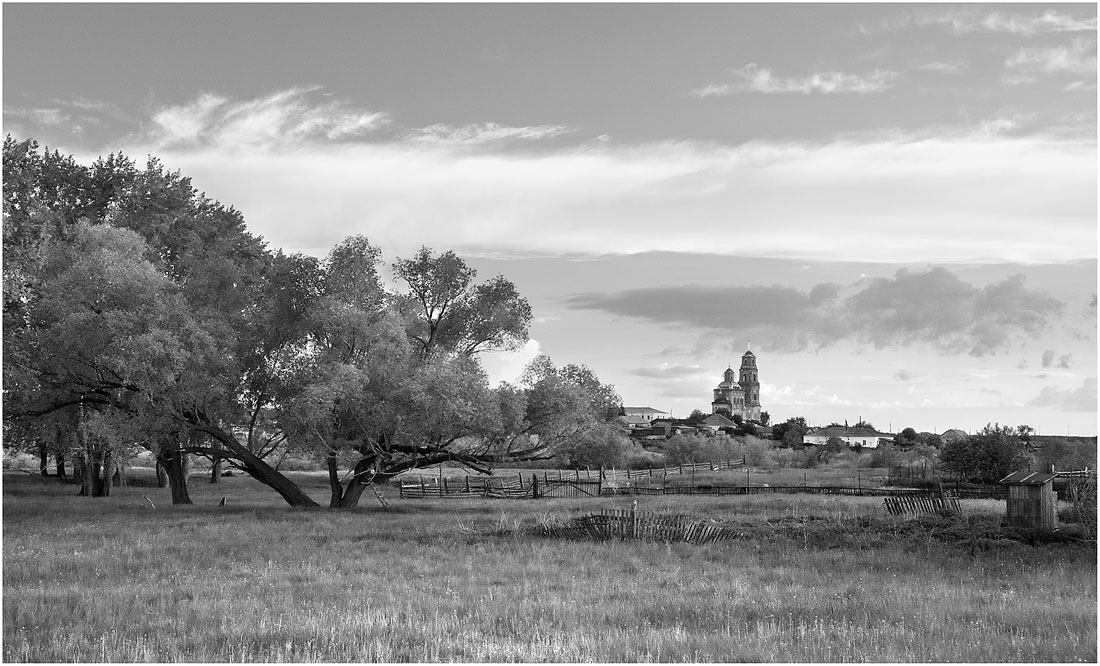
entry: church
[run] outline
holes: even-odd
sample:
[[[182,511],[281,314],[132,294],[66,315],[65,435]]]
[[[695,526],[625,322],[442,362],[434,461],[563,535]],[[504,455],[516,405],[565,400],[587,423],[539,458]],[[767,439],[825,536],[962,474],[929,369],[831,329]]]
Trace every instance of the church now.
[[[741,359],[740,381],[737,381],[735,371],[729,366],[724,373],[723,380],[713,391],[712,414],[722,414],[730,418],[739,414],[745,421],[759,421],[761,417],[760,388],[755,355],[748,349]]]

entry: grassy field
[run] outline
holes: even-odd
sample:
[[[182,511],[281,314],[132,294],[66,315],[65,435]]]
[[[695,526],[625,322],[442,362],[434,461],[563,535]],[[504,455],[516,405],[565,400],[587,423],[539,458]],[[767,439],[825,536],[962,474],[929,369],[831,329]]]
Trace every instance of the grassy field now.
[[[631,499],[508,501],[479,500],[401,501],[390,487],[391,509],[383,510],[368,493],[360,510],[344,512],[289,510],[272,492],[241,476],[212,485],[193,479],[193,507],[171,508],[166,490],[149,487],[117,488],[109,499],[75,498],[75,487],[6,473],[3,491],[3,661],[617,661],[798,661],[1096,662],[1096,546],[1069,540],[1039,541],[999,527],[1003,501],[964,501],[965,521],[937,517],[903,522],[885,517],[881,499],[791,495],[639,498],[639,508],[718,521],[743,531],[741,540],[703,546],[672,543],[563,541],[536,536],[538,524],[629,505]],[[319,502],[328,496],[323,474],[300,474],[298,478]]]

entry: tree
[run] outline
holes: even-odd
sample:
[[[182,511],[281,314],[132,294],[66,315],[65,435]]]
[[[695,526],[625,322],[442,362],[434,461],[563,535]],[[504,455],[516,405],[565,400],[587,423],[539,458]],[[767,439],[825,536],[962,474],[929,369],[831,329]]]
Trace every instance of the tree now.
[[[1073,440],[1059,437],[1045,440],[1034,456],[1038,468],[1044,470],[1053,465],[1056,470],[1067,471],[1073,471],[1082,470],[1086,468],[1096,469],[1097,451],[1094,440]]]
[[[686,420],[688,424],[696,426],[702,423],[702,422],[710,415],[698,409],[694,409]]]
[[[894,437],[895,443],[901,446],[910,446],[917,443],[919,436],[915,429],[910,427],[906,427]]]
[[[762,426],[767,427],[770,423],[770,414],[766,411],[762,411],[760,415],[760,421],[759,421]]]
[[[429,248],[423,247],[412,259],[398,259],[392,266],[395,277],[408,291],[397,299],[398,309],[406,318],[408,336],[425,358],[439,350],[472,356],[482,351],[514,349],[526,343],[531,316],[530,306],[510,282],[500,275],[481,285],[472,284],[477,272],[450,250],[435,257]]]
[[[783,441],[786,446],[800,446],[803,442],[803,436],[807,432],[808,428],[804,417],[791,417],[786,422],[775,425],[772,429],[773,438],[780,441]]]
[[[385,294],[375,269],[381,253],[360,236],[345,240],[321,263],[307,257],[273,254],[245,230],[241,215],[193,191],[190,180],[150,159],[143,171],[121,156],[111,156],[87,169],[57,154],[39,155],[33,142],[4,141],[4,235],[6,256],[4,266],[4,435],[41,444],[53,436],[59,449],[79,453],[89,494],[97,495],[111,463],[125,457],[134,444],[153,450],[170,481],[174,503],[188,503],[185,468],[188,454],[235,465],[280,494],[291,506],[314,507],[317,503],[264,459],[291,446],[327,462],[334,506],[354,506],[366,483],[449,460],[485,472],[500,462],[546,458],[579,441],[619,412],[622,399],[583,365],[554,368],[547,358],[531,386],[490,388],[476,357],[483,350],[513,348],[526,342],[530,306],[502,276],[475,286],[473,271],[451,251],[435,257],[428,249],[393,266],[404,293]],[[339,479],[339,460],[352,466],[350,479]],[[72,428],[50,427],[69,420]],[[67,440],[49,434],[71,432]]]
[[[67,445],[77,453],[87,494],[105,495],[110,487],[97,484],[122,454],[123,442],[139,441],[156,429],[153,420],[139,425],[133,420],[146,415],[158,396],[175,391],[189,354],[207,347],[208,339],[189,317],[175,284],[144,259],[146,244],[134,231],[93,225],[82,221],[59,237],[43,244],[34,297],[27,300],[26,325],[14,340],[4,339],[20,367],[20,373],[5,378],[5,417],[21,424],[45,416],[70,418],[76,438]],[[144,435],[136,439],[115,437],[111,433],[121,430]]]
[[[964,440],[953,441],[944,445],[940,452],[940,459],[944,469],[955,473],[964,480],[990,484],[995,483],[1012,472],[1026,466],[1027,460],[1024,454],[1024,447],[1015,430],[1007,426],[991,425],[987,424],[979,433]]]

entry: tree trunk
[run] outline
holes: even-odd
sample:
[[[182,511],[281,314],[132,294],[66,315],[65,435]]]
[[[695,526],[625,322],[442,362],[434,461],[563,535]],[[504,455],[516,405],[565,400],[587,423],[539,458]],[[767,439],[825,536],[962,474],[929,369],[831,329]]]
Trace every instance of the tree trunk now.
[[[48,453],[46,447],[40,444],[38,447],[39,465],[40,475],[47,478],[48,474],[47,466],[48,464]]]
[[[378,460],[373,456],[358,461],[353,471],[353,475],[343,493],[336,508],[356,508],[363,492],[369,483],[376,478],[375,466]]]
[[[335,452],[330,452],[326,459],[330,489],[330,497],[329,508],[338,508],[343,494],[343,487],[338,476],[337,460]]]
[[[315,508],[320,506],[301,490],[298,486],[254,454],[245,446],[241,445],[231,434],[208,422],[202,416],[196,416],[192,422],[195,431],[209,434],[223,444],[227,450],[239,460],[244,471],[258,481],[270,487],[282,496],[287,503],[294,507]]]
[[[91,458],[86,458],[83,464],[82,485],[79,495],[89,497],[102,497],[109,496],[109,481],[105,483],[104,472],[104,464]]]
[[[210,475],[210,484],[219,484],[222,473],[221,467],[222,463],[222,460],[220,456],[214,455],[212,459]],[[215,439],[213,444],[214,448],[222,448],[221,443]]]
[[[155,465],[155,475],[158,488],[163,488],[167,486],[168,482],[168,476],[161,461],[158,456]]]
[[[65,455],[61,453],[55,453],[55,461],[58,479],[66,479]]]
[[[113,473],[111,477],[111,485],[114,487],[118,487],[125,486],[125,468],[121,463],[114,466]]]
[[[187,478],[184,466],[184,454],[179,448],[177,442],[169,442],[166,448],[158,458],[158,462],[165,471],[170,487],[173,505],[188,505],[193,504],[189,496],[187,488]]]

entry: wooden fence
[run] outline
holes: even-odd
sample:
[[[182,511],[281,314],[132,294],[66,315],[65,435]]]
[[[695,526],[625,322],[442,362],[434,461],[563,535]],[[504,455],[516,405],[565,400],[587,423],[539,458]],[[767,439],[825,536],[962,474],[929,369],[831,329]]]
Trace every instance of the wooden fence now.
[[[717,496],[775,494],[805,494],[883,497],[899,496],[903,497],[928,495],[924,490],[916,489],[844,487],[840,486],[749,486],[727,485],[618,485],[598,480],[541,478],[533,475],[530,481],[525,482],[520,478],[507,480],[497,477],[469,478],[463,483],[443,481],[435,484],[429,483],[403,484],[400,488],[400,497],[404,499],[439,498],[461,499],[466,498],[536,499],[543,498],[575,498],[648,495],[694,495]],[[957,502],[958,496],[953,494]]]
[[[958,515],[962,514],[961,505],[958,497],[953,491],[945,491],[935,494],[925,493],[889,496],[884,498],[885,508],[890,515],[909,517],[915,517],[921,515],[931,515],[947,513]]]
[[[400,487],[400,498],[449,497],[453,498],[486,497],[531,498],[546,497],[579,497],[609,494],[608,489],[623,481],[628,482],[640,479],[664,479],[670,476],[690,474],[697,470],[712,471],[743,467],[746,459],[719,461],[634,470],[603,469],[567,470],[545,470],[539,479],[538,473],[532,473],[530,481],[525,482],[521,473],[514,478],[504,476],[478,477],[466,476],[461,482],[443,476],[433,477],[420,476],[415,480],[402,480]],[[588,483],[596,485],[596,493],[589,487]]]
[[[623,539],[640,539],[701,544],[730,540],[741,536],[740,532],[711,523],[681,516],[670,516],[638,511],[635,504],[630,510],[604,509],[600,513],[576,518],[567,523],[542,527],[542,533],[546,536],[565,538],[592,538],[598,540]]]

